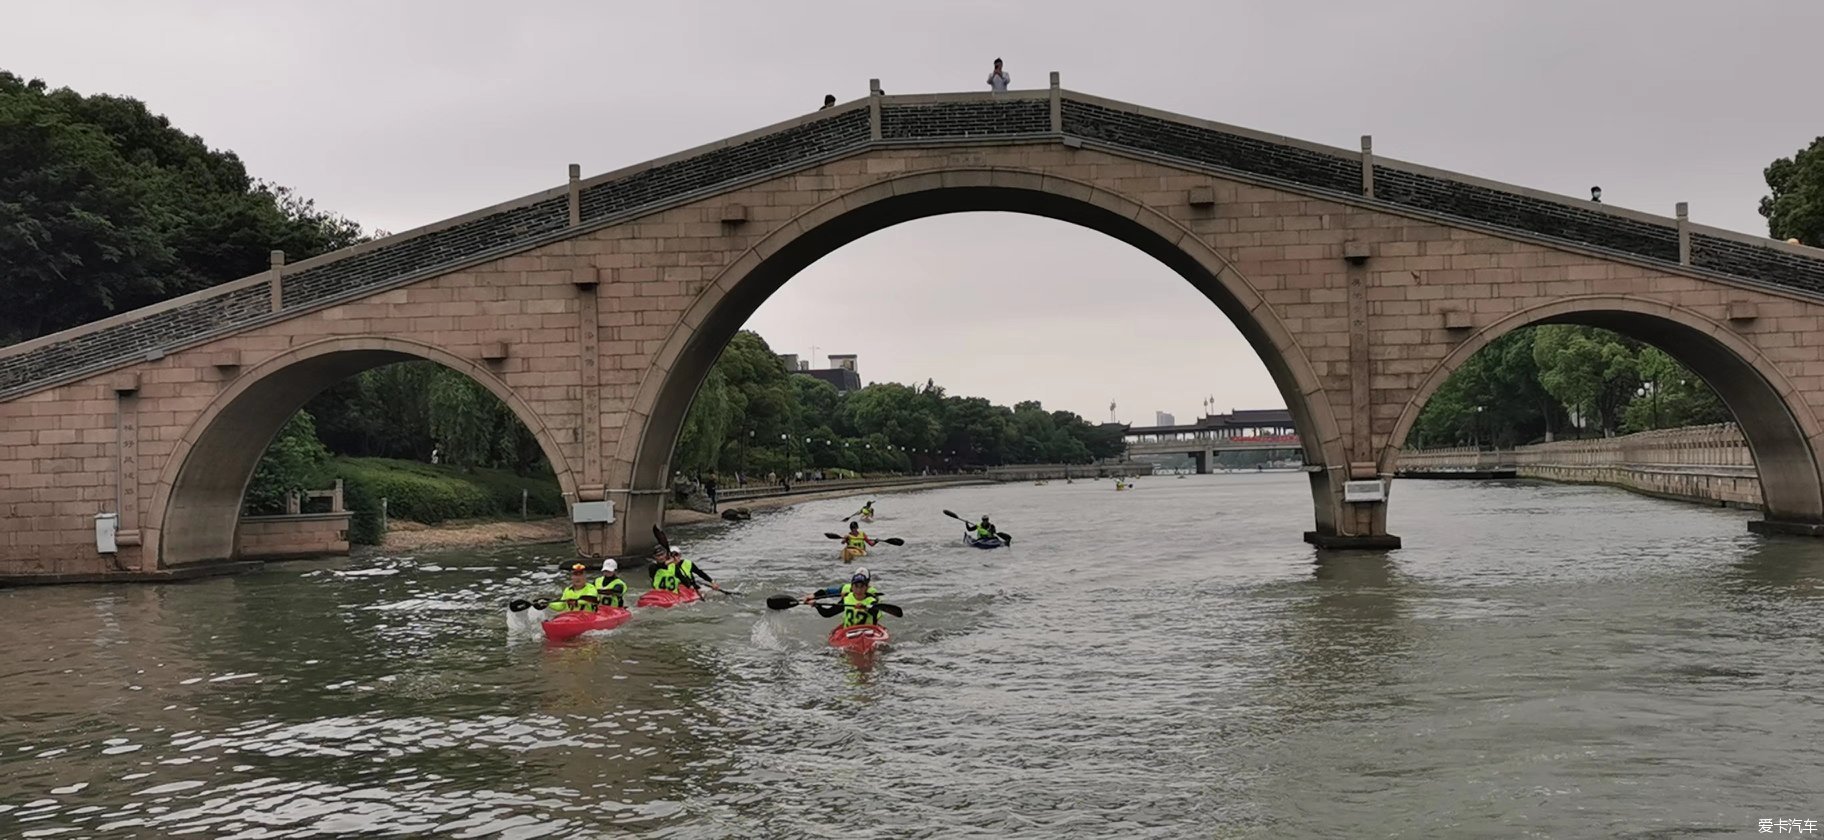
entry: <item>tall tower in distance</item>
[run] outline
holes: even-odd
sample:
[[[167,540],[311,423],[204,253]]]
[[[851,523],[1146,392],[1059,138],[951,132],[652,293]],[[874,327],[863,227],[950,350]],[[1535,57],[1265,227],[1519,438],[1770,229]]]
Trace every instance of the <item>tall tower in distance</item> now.
[[[1110,416],[1110,423],[1118,423],[1116,416],[1116,404],[1112,399],[1109,406]]]
[[[1164,427],[1176,425],[1175,421],[1175,417],[1172,413],[1160,411],[1155,411],[1155,426]]]

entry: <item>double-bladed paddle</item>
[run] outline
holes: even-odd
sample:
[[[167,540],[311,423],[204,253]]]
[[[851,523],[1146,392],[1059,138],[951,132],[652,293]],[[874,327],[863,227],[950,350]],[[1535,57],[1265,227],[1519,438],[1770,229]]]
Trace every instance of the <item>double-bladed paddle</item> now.
[[[801,599],[789,595],[781,594],[768,597],[767,606],[774,610],[783,610],[804,604]],[[902,608],[892,604],[879,603],[874,606],[879,610],[895,617],[903,617],[904,613]],[[826,617],[831,617],[842,609],[842,605],[830,604],[812,604]],[[822,613],[825,607],[832,608],[836,612]]]
[[[901,538],[882,538],[873,540],[874,542],[887,544],[897,546],[905,546],[905,540]],[[846,539],[846,535],[829,532],[825,532],[824,537],[832,539]]]
[[[966,527],[972,527],[971,521],[966,518],[960,516],[952,511],[946,509],[942,511],[945,515],[958,520],[963,523]],[[1002,532],[997,532],[996,536],[1000,538],[1006,545],[1011,546],[1013,540],[1010,534]]]

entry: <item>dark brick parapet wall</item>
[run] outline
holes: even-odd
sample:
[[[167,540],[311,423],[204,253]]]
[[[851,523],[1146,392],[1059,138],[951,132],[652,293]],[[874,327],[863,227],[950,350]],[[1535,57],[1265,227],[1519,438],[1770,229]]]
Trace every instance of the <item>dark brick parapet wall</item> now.
[[[1231,172],[1322,194],[1360,196],[1362,159],[1354,154],[1308,147],[1065,97],[1060,108],[1064,133],[1117,151],[1130,151],[1220,173]],[[1676,267],[1679,241],[1674,226],[1602,211],[1581,203],[1550,199],[1396,166],[1376,164],[1374,201],[1431,215],[1597,248]],[[855,108],[674,161],[658,164],[583,190],[580,209],[586,225],[636,215],[771,173],[788,171],[869,145],[869,109]],[[567,223],[566,199],[559,197],[510,208],[284,275],[282,296],[285,310],[302,309],[512,251],[562,235]],[[267,286],[259,283],[0,359],[0,399],[272,317]],[[880,107],[882,141],[902,142],[1050,137],[1050,103],[1042,97],[970,99],[902,104],[885,99]],[[1692,267],[1810,294],[1824,295],[1824,261],[1728,238],[1693,233]]]

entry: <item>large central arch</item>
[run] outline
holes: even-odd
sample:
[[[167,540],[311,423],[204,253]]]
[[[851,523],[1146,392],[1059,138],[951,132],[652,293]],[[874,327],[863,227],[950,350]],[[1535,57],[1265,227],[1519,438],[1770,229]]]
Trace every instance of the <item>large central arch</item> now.
[[[575,479],[563,451],[542,419],[505,383],[485,367],[434,346],[399,338],[366,336],[325,339],[296,347],[249,369],[221,392],[186,430],[161,473],[147,519],[157,525],[157,564],[163,568],[232,558],[244,492],[257,463],[286,420],[316,394],[360,372],[396,362],[429,360],[468,376],[503,401],[534,436],[550,462],[566,499],[575,499]]]
[[[1338,423],[1309,360],[1265,301],[1229,261],[1180,223],[1134,199],[1082,182],[1024,170],[996,168],[947,170],[886,179],[826,201],[781,226],[721,272],[669,334],[651,366],[645,372],[610,475],[610,487],[628,488],[627,514],[619,524],[623,552],[660,520],[670,457],[692,399],[725,345],[763,302],[805,267],[858,238],[905,221],[960,212],[991,211],[1022,213],[1070,222],[1125,242],[1175,270],[1229,317],[1266,365],[1299,429],[1311,477],[1318,533],[1350,535],[1333,471],[1346,465]]]

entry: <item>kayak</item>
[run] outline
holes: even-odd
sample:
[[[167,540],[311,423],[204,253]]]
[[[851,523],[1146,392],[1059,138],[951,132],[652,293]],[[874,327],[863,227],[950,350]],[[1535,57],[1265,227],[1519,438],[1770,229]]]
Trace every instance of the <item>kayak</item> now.
[[[689,588],[682,588],[674,592],[666,590],[650,590],[640,596],[636,602],[636,606],[667,608],[700,600],[701,596],[697,589]]]
[[[841,562],[848,563],[868,554],[866,548],[844,547],[840,553]]]
[[[966,544],[972,547],[980,549],[992,549],[1002,547],[1003,543],[998,537],[990,537],[983,539],[978,539],[974,537],[972,533],[965,531],[965,540]]]
[[[871,515],[865,515],[860,517],[860,521],[864,523],[871,523],[874,521],[874,517]]]
[[[579,610],[563,612],[543,622],[542,627],[547,639],[554,641],[565,641],[587,632],[614,629],[631,618],[631,612],[623,608],[603,607],[594,612]]]
[[[854,652],[868,653],[877,646],[887,644],[891,636],[884,627],[877,625],[858,625],[847,627],[837,627],[829,634],[829,644],[834,647]]]

